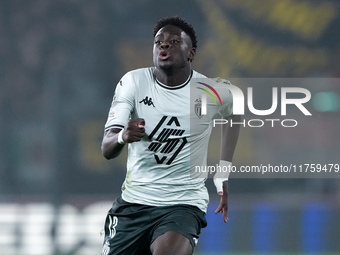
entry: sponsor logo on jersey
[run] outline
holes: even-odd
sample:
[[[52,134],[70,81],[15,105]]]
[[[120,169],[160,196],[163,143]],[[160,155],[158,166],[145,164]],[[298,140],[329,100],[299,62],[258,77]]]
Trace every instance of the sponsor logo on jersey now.
[[[147,95],[144,99],[139,102],[140,103],[144,103],[146,105],[151,106],[151,104],[154,108],[155,107],[152,101],[152,100],[151,96],[150,99]]]
[[[163,116],[157,125],[148,137],[151,140],[155,136],[154,142],[153,140],[148,147],[149,150],[154,152],[154,157],[158,165],[159,164],[163,164],[170,165],[174,160],[183,148],[187,142],[186,137],[182,137],[185,131],[184,129],[181,129],[181,126],[177,117],[171,116]]]

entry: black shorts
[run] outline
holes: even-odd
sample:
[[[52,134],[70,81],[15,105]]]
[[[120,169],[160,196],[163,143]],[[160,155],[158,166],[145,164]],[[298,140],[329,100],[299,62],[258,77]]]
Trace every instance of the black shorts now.
[[[196,245],[201,228],[206,227],[207,223],[205,217],[205,213],[195,206],[187,205],[183,205],[163,206],[159,207],[136,204],[128,203],[120,197],[114,201],[112,208],[108,212],[105,223],[105,234],[103,246],[102,255],[114,255],[123,254],[130,255],[151,254],[150,246],[155,239],[161,235],[169,231],[174,231],[188,238],[193,247]]]

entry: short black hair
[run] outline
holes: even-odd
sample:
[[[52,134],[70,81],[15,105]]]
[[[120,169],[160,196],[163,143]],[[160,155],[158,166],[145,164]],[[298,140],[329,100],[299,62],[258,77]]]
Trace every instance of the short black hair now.
[[[154,28],[153,36],[155,37],[155,36],[160,29],[167,25],[172,25],[178,27],[184,31],[190,38],[192,43],[193,48],[197,48],[197,40],[195,31],[193,27],[193,26],[183,19],[179,17],[175,16],[174,17],[170,17],[159,19]]]

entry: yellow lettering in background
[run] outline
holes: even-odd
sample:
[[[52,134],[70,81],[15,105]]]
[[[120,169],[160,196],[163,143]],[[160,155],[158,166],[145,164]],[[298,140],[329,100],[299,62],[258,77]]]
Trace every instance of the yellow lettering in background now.
[[[223,4],[228,8],[241,10],[246,16],[283,30],[287,30],[292,32],[297,36],[307,39],[318,39],[320,36],[331,22],[336,18],[336,8],[329,2],[325,1],[321,1],[317,3],[313,3],[304,1],[290,0],[245,0],[241,1],[237,0],[223,0]]]
[[[330,62],[334,60],[329,47],[318,42],[336,19],[337,7],[332,2],[324,1],[285,0],[196,0],[207,20],[209,30],[203,39],[199,39],[198,55],[194,62],[195,69],[209,76],[234,77],[238,76],[269,77],[302,77],[319,75],[326,76],[332,67],[337,65]],[[149,48],[150,42],[135,42],[126,39],[117,48],[117,55],[123,68],[126,72],[132,69],[153,65],[148,51],[135,51],[136,47]],[[256,31],[251,31],[249,26],[245,30],[241,30],[238,23],[233,21],[228,14],[233,13],[241,16],[242,22],[256,23],[257,27],[262,28],[261,34]],[[281,36],[282,41],[266,40],[277,35]],[[266,38],[261,37],[265,34]]]
[[[313,49],[309,49],[303,45],[289,45],[289,41],[287,41],[288,46],[277,45],[268,43],[255,33],[250,34],[238,31],[229,20],[217,3],[213,4],[206,1],[199,1],[210,25],[216,31],[216,35],[213,39],[209,40],[203,48],[205,52],[205,57],[211,58],[210,63],[214,63],[212,66],[218,71],[218,75],[224,77],[234,76],[243,71],[250,75],[258,76],[259,75],[283,76],[287,75],[294,76],[305,76],[310,74],[316,70],[322,70],[328,65],[329,57],[326,50],[322,48]],[[269,1],[238,1],[239,5],[244,4],[245,7],[247,2],[258,3],[269,3]],[[291,2],[293,7],[300,6],[294,1],[283,1],[285,5]],[[273,12],[279,12],[276,8],[281,9],[283,5],[275,5]],[[300,29],[306,25],[297,18],[292,24],[299,21],[301,24]],[[233,0],[226,0],[224,2],[235,3]],[[268,13],[268,17],[276,15]],[[285,11],[279,15],[285,16]],[[279,1],[273,1],[275,4]],[[262,6],[261,10],[265,9]]]

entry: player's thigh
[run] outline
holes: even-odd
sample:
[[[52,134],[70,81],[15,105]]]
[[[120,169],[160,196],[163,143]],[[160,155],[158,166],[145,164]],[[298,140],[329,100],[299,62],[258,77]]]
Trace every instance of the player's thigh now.
[[[150,248],[153,255],[191,255],[193,252],[193,248],[188,238],[174,231],[168,231],[155,239]]]
[[[162,211],[161,216],[158,220],[153,231],[152,243],[150,247],[154,254],[192,254],[193,250],[197,243],[201,229],[206,226],[206,222],[204,213],[196,207],[187,205],[178,205],[176,206],[171,206],[158,209]]]

